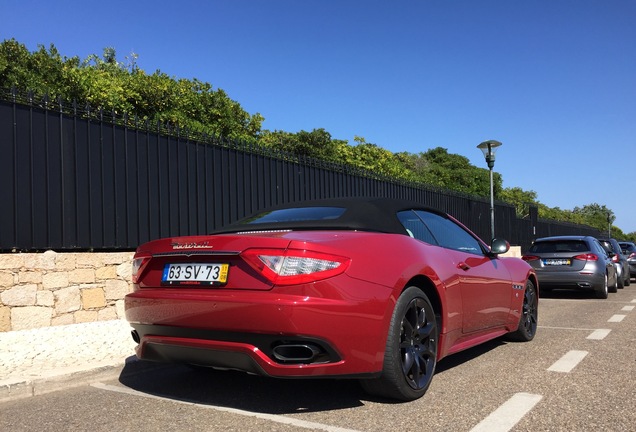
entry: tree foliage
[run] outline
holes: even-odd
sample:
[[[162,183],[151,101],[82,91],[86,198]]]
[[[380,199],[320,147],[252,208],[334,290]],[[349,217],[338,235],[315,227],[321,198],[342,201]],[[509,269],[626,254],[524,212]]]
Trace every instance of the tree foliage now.
[[[418,175],[424,182],[474,195],[490,197],[490,187],[489,170],[473,166],[466,157],[455,154],[449,154],[446,148],[437,147],[416,155],[412,155],[412,162],[417,168]],[[502,179],[498,173],[494,173],[493,180],[493,189],[495,198],[499,199],[502,191]]]
[[[181,79],[169,76],[158,70],[150,74],[139,68],[137,55],[133,53],[120,62],[113,47],[104,48],[101,56],[92,54],[85,59],[62,56],[52,43],[48,48],[40,45],[33,53],[13,38],[0,43],[0,88],[11,88],[88,105],[92,110],[103,109],[120,115],[125,113],[138,119],[167,124],[191,131],[251,142],[274,151],[301,158],[312,158],[354,167],[398,180],[423,183],[483,197],[490,197],[489,169],[474,167],[465,156],[448,153],[446,148],[436,147],[417,154],[405,152],[393,153],[357,135],[351,145],[345,140],[334,139],[324,128],[296,132],[262,130],[264,118],[259,113],[249,114],[221,89],[214,89],[212,84],[195,79]],[[503,189],[501,176],[495,172],[493,178],[494,198],[513,204],[519,217],[527,217],[530,205],[538,207],[539,217],[588,225],[603,231],[611,227],[619,238],[636,240],[636,233],[626,234],[611,225],[615,218],[613,212],[603,205],[591,204],[570,211],[546,206],[538,201],[536,192],[516,187]]]
[[[536,191],[525,191],[517,186],[512,188],[506,188],[502,190],[501,197],[502,200],[514,205],[516,209],[516,213],[519,218],[529,217],[529,206],[538,206],[537,195]]]
[[[222,89],[214,89],[211,84],[194,79],[176,79],[158,71],[148,74],[137,66],[135,54],[125,62],[118,62],[114,48],[105,48],[102,56],[92,55],[84,59],[62,57],[53,44],[48,49],[42,46],[32,53],[23,45],[12,39],[0,43],[0,87],[29,91],[39,94],[45,94],[54,99],[73,100],[90,105],[94,109],[102,109],[120,114],[127,113],[143,120],[166,123],[192,131],[224,136],[231,139],[256,140],[264,118],[258,113],[250,115],[235,101],[231,100]]]
[[[615,220],[616,219],[614,213],[604,205],[600,205],[595,203],[580,207],[574,207],[573,213],[580,216],[582,220],[585,220],[587,224],[596,228],[601,231],[608,231]]]

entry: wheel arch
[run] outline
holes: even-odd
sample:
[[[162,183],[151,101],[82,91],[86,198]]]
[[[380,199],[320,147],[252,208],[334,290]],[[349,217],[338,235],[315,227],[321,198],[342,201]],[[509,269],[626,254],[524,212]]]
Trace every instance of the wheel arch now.
[[[407,284],[403,288],[402,292],[409,287],[414,286],[418,288],[424,292],[428,298],[435,312],[438,328],[441,334],[443,331],[445,323],[443,317],[445,308],[444,303],[434,282],[424,275],[418,275],[409,280]]]
[[[533,284],[537,293],[537,294],[540,298],[540,288],[539,284],[538,279],[535,273],[531,272],[527,277],[527,280],[530,280]]]

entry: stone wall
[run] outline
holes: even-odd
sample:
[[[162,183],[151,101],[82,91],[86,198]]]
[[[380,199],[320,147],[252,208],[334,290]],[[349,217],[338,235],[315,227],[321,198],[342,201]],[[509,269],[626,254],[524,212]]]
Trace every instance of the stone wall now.
[[[105,253],[57,253],[53,251],[47,251],[43,253],[16,253],[0,254],[0,332],[11,331],[87,322],[101,321],[124,318],[123,297],[132,290],[131,279],[131,268],[132,252]]]

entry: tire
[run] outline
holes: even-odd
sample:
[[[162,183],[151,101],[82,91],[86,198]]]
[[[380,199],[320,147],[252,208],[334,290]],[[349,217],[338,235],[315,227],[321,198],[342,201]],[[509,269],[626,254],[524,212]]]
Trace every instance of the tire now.
[[[612,293],[616,293],[618,292],[619,284],[619,278],[616,272],[615,275],[615,279],[614,284],[610,287],[608,287],[608,292]]]
[[[608,289],[608,277],[605,273],[603,286],[602,286],[598,289],[595,290],[595,294],[596,298],[601,299],[607,299],[609,290]]]
[[[629,271],[628,270],[627,276],[624,283],[624,286],[630,286],[631,282],[631,275]]]
[[[431,383],[437,362],[438,340],[439,331],[434,310],[427,296],[418,287],[409,287],[399,297],[391,319],[386,345],[382,372],[379,378],[360,381],[364,390],[370,394],[405,401],[411,401],[419,398],[425,394]]]
[[[522,312],[517,330],[508,335],[509,340],[524,342],[531,341],[534,337],[536,333],[538,322],[538,297],[536,289],[532,281],[528,280],[526,283],[522,308]]]
[[[623,289],[625,285],[624,282],[624,280],[621,274],[621,277],[617,277],[617,288],[619,289]],[[616,292],[615,290],[614,292]]]

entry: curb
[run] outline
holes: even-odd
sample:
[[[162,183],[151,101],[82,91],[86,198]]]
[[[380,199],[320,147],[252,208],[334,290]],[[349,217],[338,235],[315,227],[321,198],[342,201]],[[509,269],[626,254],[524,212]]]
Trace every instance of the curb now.
[[[120,377],[125,366],[130,363],[138,361],[136,359],[128,361],[128,358],[125,364],[107,365],[85,370],[80,370],[48,376],[35,378],[31,379],[27,378],[19,378],[0,381],[0,402],[15,400],[41,395],[52,392],[88,384],[98,381],[116,379]]]

